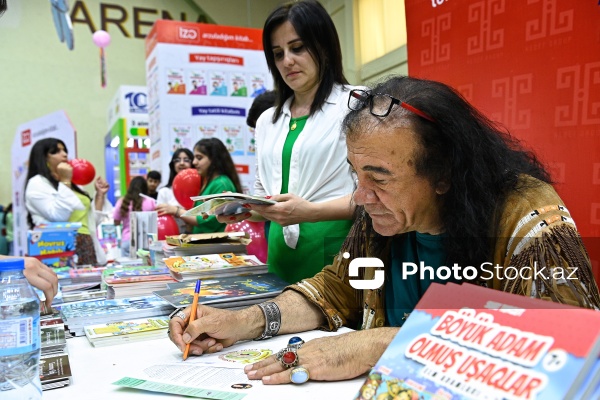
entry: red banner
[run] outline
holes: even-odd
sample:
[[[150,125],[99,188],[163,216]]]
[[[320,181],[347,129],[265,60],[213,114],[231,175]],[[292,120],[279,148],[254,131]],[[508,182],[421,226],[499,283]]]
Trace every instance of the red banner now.
[[[570,211],[591,255],[596,280],[600,282],[600,5],[598,1],[512,0],[451,1],[446,0],[406,0],[409,72],[411,76],[440,80],[454,87],[492,119],[500,122],[537,154],[542,162],[549,167],[557,190]]]

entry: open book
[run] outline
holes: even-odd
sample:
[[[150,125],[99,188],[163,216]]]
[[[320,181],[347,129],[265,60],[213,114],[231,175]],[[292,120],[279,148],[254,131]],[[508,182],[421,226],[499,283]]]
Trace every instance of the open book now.
[[[248,195],[240,193],[234,193],[226,192],[224,193],[194,197],[190,198],[195,201],[202,201],[202,204],[191,209],[184,213],[183,216],[214,215],[230,215],[243,213],[249,211],[249,209],[244,207],[245,204],[271,205],[277,203],[275,201],[256,196]]]

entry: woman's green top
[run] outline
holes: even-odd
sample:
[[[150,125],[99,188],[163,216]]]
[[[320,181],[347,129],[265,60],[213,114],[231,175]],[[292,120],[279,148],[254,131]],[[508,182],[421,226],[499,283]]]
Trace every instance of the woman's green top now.
[[[290,248],[285,242],[283,234],[283,226],[271,221],[268,238],[268,271],[276,274],[289,283],[295,283],[305,278],[310,277],[321,271],[324,266],[332,263],[332,259],[339,251],[341,246],[347,235],[352,224],[352,220],[338,220],[334,221],[311,222],[300,223],[300,235],[295,249]],[[291,118],[290,127],[282,152],[282,183],[281,194],[288,193],[288,187],[292,150],[295,142],[306,123],[308,116],[296,118]]]

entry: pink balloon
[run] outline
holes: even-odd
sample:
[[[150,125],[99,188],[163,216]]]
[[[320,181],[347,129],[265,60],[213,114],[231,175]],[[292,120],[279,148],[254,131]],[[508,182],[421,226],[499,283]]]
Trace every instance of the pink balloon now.
[[[179,228],[176,221],[172,215],[163,215],[158,217],[157,224],[158,240],[165,240],[165,236],[179,235]]]
[[[256,222],[244,220],[237,223],[227,225],[225,229],[226,232],[246,232],[252,240],[250,244],[247,247],[247,253],[251,255],[255,255],[259,260],[266,263],[268,250],[267,249],[267,241],[265,235],[264,222]]]
[[[95,45],[101,48],[107,47],[111,42],[111,37],[109,33],[103,30],[99,30],[93,33],[92,39]]]

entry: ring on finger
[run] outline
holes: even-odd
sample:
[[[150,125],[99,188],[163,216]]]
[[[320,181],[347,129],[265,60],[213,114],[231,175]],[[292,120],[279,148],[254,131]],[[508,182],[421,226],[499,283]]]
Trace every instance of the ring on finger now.
[[[297,366],[297,367],[291,369],[290,372],[290,381],[295,384],[302,384],[306,382],[310,379],[310,376],[308,371],[305,367],[301,366]]]
[[[187,319],[186,318],[186,316],[184,312],[184,311],[181,310],[177,312],[174,316],[174,317],[178,317],[182,319],[183,320]]]
[[[286,368],[291,368],[296,366],[299,362],[299,358],[296,349],[288,347],[284,349],[283,348],[280,361],[282,365]]]

